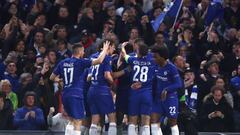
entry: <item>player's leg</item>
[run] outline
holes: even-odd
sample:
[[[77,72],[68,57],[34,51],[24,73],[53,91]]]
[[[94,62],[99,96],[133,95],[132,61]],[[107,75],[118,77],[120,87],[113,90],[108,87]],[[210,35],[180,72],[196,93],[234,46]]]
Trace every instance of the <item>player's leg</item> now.
[[[90,125],[89,135],[98,135],[99,134],[98,129],[98,125],[100,121],[100,115],[98,114],[94,114],[93,116],[92,114],[91,127]]]
[[[168,122],[171,128],[172,135],[179,135],[179,131],[177,123],[178,111],[178,100],[177,95],[175,98],[171,97],[168,97],[164,103],[165,109],[167,114],[168,120]]]
[[[99,95],[98,98],[98,102],[96,104],[99,109],[100,114],[104,115],[107,114],[108,116],[109,125],[108,134],[115,135],[117,134],[116,123],[116,119],[115,106],[113,100],[112,94],[110,93],[110,89],[106,89],[106,91],[109,91],[109,93],[104,95]]]
[[[162,131],[160,125],[160,119],[161,117],[159,113],[152,113],[151,116],[151,134],[154,135],[162,135]]]
[[[144,135],[150,135],[150,125],[149,127],[150,123],[150,116],[148,115],[141,115],[141,124],[142,128],[141,126],[142,130],[141,134]]]
[[[81,135],[81,131],[80,128],[82,124],[82,120],[77,119],[73,119],[74,132],[73,130],[72,134],[73,133],[72,135]]]
[[[91,122],[91,114],[88,102],[88,99],[87,95],[88,97],[88,92],[89,88],[86,87],[83,91],[84,99],[84,104],[86,113],[86,117],[82,120],[82,124],[80,128],[81,130],[81,134],[83,135],[87,135],[89,134],[89,130]]]
[[[82,135],[88,135],[89,134],[89,130],[91,122],[91,118],[89,117],[86,118],[82,120],[82,124],[80,128]]]
[[[141,101],[140,99],[141,103],[140,107],[141,121],[141,128],[140,133],[143,135],[150,135],[150,116],[152,109],[152,94],[150,90],[146,90],[145,92],[141,93]]]
[[[171,131],[172,135],[179,135],[179,131],[177,123],[177,119],[173,118],[169,118],[168,121],[171,128]]]
[[[66,126],[65,131],[65,135],[72,135],[72,133],[74,129],[73,123],[71,118],[70,120],[69,118],[69,122]]]
[[[124,89],[118,89],[116,95],[116,109],[117,125],[117,135],[122,135],[123,128],[123,124],[124,114],[127,114],[128,110],[128,93],[126,92],[121,92],[123,91],[127,91]]]
[[[71,134],[78,135],[82,134],[81,133],[80,128],[81,124],[81,120],[85,117],[85,109],[83,101],[83,99],[79,97],[64,97],[63,100],[64,109],[70,118],[70,122],[73,126],[73,129],[71,125],[67,125],[66,128],[66,130],[67,134],[71,132]]]
[[[156,99],[152,101],[154,102],[153,103],[151,117],[151,131],[152,135],[163,135],[161,128],[160,120],[161,116],[161,114],[165,113],[164,112],[164,109],[162,105],[162,101],[160,99]],[[155,97],[159,97],[161,96],[157,96]]]
[[[124,113],[119,111],[116,111],[117,123],[117,135],[122,135],[123,127],[123,122],[122,124],[124,117]],[[117,105],[116,104],[116,106],[117,106]]]
[[[128,108],[129,119],[128,130],[128,135],[135,135],[137,134],[136,130],[136,126],[138,123],[138,116],[140,113],[140,101],[139,94],[135,94],[137,95],[132,95],[129,97]]]
[[[138,120],[138,116],[129,116],[129,120],[128,131],[128,135],[137,135],[136,130],[136,125]]]
[[[91,116],[92,120],[91,121],[91,125],[89,131],[89,135],[97,135],[99,134],[98,129],[98,125],[100,121],[100,117],[99,113],[100,114],[97,104],[97,102],[99,102],[95,92],[96,88],[94,87],[90,87],[90,88],[88,92],[87,99],[91,114],[92,114]]]
[[[108,113],[109,127],[108,134],[111,135],[116,135],[117,134],[117,130],[116,125],[117,127],[116,122],[116,113],[110,113],[109,115]]]

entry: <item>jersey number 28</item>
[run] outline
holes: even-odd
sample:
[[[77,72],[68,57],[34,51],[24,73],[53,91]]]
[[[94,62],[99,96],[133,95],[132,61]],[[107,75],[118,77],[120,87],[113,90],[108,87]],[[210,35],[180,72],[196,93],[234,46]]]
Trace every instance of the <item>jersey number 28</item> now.
[[[148,77],[147,75],[148,73],[148,67],[147,66],[143,66],[141,67],[137,65],[136,64],[133,68],[133,69],[135,73],[133,77],[133,81],[137,81],[146,82]]]

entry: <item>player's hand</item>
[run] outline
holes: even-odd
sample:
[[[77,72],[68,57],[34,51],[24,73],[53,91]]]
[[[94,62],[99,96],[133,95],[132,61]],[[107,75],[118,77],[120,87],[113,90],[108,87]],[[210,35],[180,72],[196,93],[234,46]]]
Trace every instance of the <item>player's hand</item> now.
[[[165,101],[167,96],[167,91],[165,90],[163,90],[161,94],[161,101]]]
[[[125,46],[129,43],[127,42],[123,42],[121,48],[125,48]]]
[[[141,88],[142,85],[141,82],[136,82],[132,84],[131,87],[132,89],[136,90],[140,88]]]
[[[105,52],[109,49],[110,43],[110,41],[107,41],[103,43],[103,51],[105,51]]]
[[[127,55],[125,48],[125,47],[128,43],[129,42],[125,42],[123,43],[122,44],[121,49],[123,57],[125,57],[126,53]]]

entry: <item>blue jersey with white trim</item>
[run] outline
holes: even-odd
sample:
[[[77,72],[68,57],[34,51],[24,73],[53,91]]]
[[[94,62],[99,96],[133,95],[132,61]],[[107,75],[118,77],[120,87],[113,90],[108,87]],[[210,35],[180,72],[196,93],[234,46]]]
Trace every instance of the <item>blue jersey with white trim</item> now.
[[[63,80],[64,87],[63,90],[63,94],[74,95],[79,95],[79,91],[82,91],[84,84],[83,86],[84,81],[83,74],[85,69],[91,66],[92,62],[90,59],[82,58],[78,59],[78,58],[73,57],[71,58],[67,58],[61,61],[54,70],[53,72],[55,75],[59,75]],[[82,96],[81,93],[80,95]],[[82,90],[79,90],[80,89]]]
[[[92,78],[91,81],[92,85],[97,86],[107,86],[108,88],[108,84],[109,85],[107,80],[104,75],[106,71],[107,72],[112,72],[111,63],[112,59],[111,57],[107,55],[104,59],[102,63],[97,65],[92,66],[91,69],[91,74]],[[97,59],[100,54],[99,52],[94,54],[91,57],[91,59]]]
[[[180,75],[179,74],[175,65],[168,61],[167,60],[167,64],[163,67],[160,67],[158,66],[155,71],[156,79],[156,93],[154,94],[159,95],[161,94],[163,90],[165,90],[169,93],[168,94],[174,93],[177,94],[178,87],[179,88],[181,88],[182,84]]]

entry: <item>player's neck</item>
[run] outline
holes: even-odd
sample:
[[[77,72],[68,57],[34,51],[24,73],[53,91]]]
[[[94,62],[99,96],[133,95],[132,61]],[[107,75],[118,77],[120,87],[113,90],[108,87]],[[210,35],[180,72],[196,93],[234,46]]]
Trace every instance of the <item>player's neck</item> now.
[[[74,58],[78,58],[76,59],[82,58],[78,55],[74,55],[73,53],[72,57]]]
[[[164,62],[159,63],[160,67],[164,67],[167,63],[167,61],[162,61]]]

